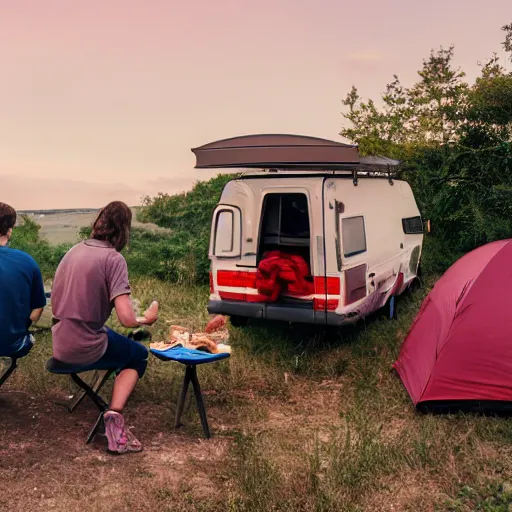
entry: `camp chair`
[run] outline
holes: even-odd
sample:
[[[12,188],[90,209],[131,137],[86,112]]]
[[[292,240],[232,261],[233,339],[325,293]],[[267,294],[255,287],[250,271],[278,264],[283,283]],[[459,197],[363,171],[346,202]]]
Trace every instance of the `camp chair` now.
[[[46,368],[50,373],[62,375],[69,375],[75,384],[81,388],[82,392],[68,402],[60,403],[67,407],[69,412],[72,412],[87,395],[99,409],[100,413],[97,419],[89,433],[86,440],[86,444],[89,444],[95,436],[104,425],[103,417],[108,408],[108,405],[99,394],[100,390],[108,379],[117,369],[110,369],[103,371],[96,371],[94,375],[92,384],[88,384],[77,374],[88,371],[77,365],[63,363],[52,357],[46,362]]]
[[[63,363],[52,357],[46,362],[46,369],[51,373],[63,375],[69,375],[75,384],[79,385],[80,391],[74,395],[67,401],[56,401],[57,404],[66,407],[69,413],[73,412],[87,395],[93,401],[100,411],[99,416],[89,433],[87,438],[86,443],[90,443],[99,430],[104,427],[103,416],[108,409],[108,405],[99,394],[103,386],[113,373],[117,372],[117,368],[102,370],[93,370],[92,376],[88,384],[77,375],[84,372],[83,368],[79,366]],[[147,331],[140,329],[131,332],[128,337],[138,340],[151,339],[151,334]]]
[[[10,366],[8,367],[0,378],[0,388],[14,371],[17,367],[17,362],[18,358],[14,357],[10,357]]]
[[[112,373],[107,370],[94,370],[94,371],[88,385],[96,395]],[[54,402],[58,405],[66,407],[69,413],[72,413],[85,397],[87,393],[82,387],[75,395],[71,396],[68,400]],[[138,341],[151,340],[151,334],[149,331],[145,331],[142,327],[129,333],[127,337]]]

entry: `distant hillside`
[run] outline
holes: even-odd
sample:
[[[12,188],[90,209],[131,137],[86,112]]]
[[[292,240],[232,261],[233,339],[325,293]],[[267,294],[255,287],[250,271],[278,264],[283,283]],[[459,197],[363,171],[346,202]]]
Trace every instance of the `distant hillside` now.
[[[18,211],[17,226],[23,224],[23,216],[26,215],[37,223],[40,227],[39,235],[53,244],[68,243],[73,243],[77,241],[79,231],[82,227],[91,225],[94,221],[99,209],[56,209],[54,210],[26,210]],[[165,228],[160,227],[152,223],[141,223],[136,219],[138,208],[132,207],[133,216],[132,227],[153,232],[167,233],[170,231]]]

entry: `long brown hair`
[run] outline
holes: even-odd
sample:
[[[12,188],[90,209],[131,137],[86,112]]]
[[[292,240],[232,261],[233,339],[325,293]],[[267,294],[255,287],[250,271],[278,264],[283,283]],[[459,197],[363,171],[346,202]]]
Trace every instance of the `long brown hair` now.
[[[93,239],[107,241],[119,252],[128,244],[132,218],[132,213],[129,207],[124,203],[120,201],[115,201],[110,203],[102,209],[100,211],[93,225],[91,237]]]

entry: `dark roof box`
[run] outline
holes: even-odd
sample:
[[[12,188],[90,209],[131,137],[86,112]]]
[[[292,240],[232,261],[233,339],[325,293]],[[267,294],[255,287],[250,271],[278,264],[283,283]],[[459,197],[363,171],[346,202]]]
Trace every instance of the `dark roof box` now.
[[[196,168],[210,169],[219,168],[295,169],[314,170],[342,170],[387,168],[398,165],[397,161],[380,157],[360,157],[357,146],[337,142],[319,138],[299,135],[288,135],[263,134],[236,137],[213,142],[191,150],[196,156]]]

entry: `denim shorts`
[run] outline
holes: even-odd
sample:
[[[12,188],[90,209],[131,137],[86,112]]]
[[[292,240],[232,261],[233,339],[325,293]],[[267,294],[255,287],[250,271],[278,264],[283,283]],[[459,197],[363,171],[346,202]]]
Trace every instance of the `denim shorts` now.
[[[126,369],[132,369],[136,370],[140,379],[144,375],[148,361],[148,350],[143,344],[126,337],[106,327],[108,339],[108,344],[107,349],[103,356],[97,361],[84,367],[82,371],[116,369],[117,374]]]

